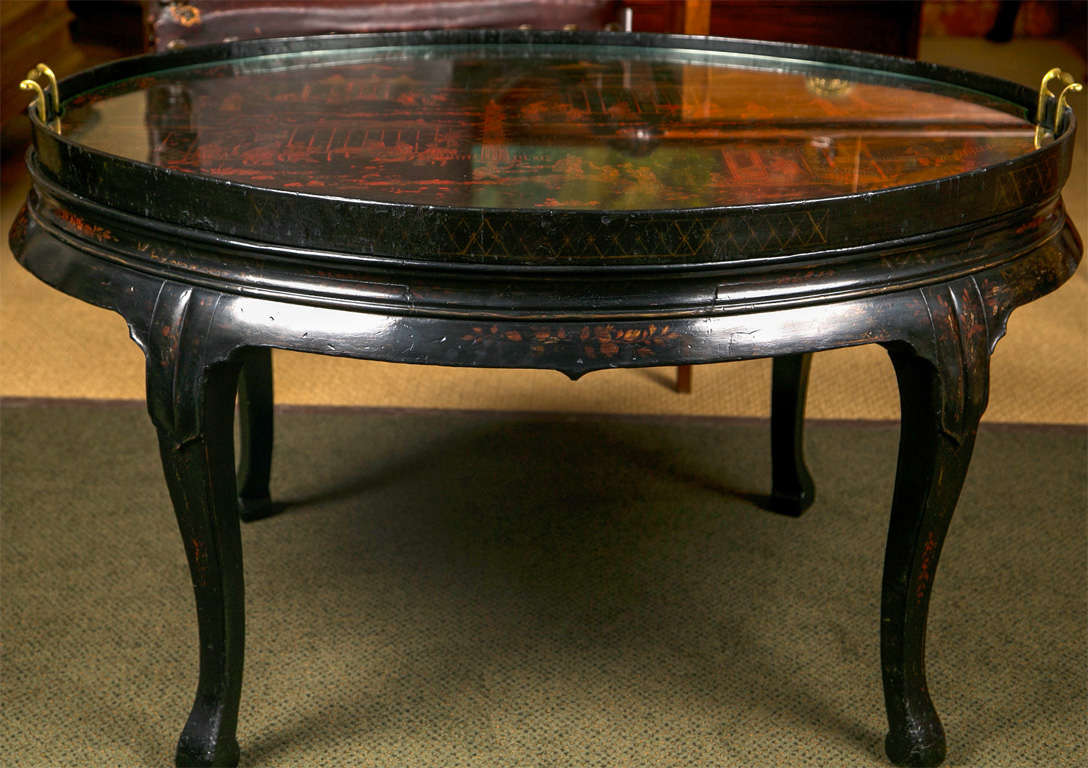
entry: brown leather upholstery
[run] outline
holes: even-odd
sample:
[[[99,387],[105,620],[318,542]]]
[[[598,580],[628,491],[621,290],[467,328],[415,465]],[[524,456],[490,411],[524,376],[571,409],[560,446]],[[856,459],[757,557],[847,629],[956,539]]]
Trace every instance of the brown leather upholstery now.
[[[149,43],[157,50],[237,39],[320,34],[447,28],[531,26],[535,28],[561,28],[570,24],[582,29],[598,29],[618,19],[620,3],[614,0],[403,0],[380,2],[361,0],[196,0],[192,3],[173,0],[147,0]]]

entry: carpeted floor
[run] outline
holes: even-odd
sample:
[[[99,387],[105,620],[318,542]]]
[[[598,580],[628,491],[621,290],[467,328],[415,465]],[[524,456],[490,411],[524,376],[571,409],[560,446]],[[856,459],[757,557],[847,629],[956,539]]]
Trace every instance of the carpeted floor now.
[[[244,527],[248,615],[247,665],[239,734],[245,766],[880,766],[885,726],[878,661],[880,567],[896,447],[895,425],[816,423],[808,441],[819,497],[808,514],[797,521],[762,512],[749,499],[767,488],[767,425],[718,419],[531,416],[455,412],[294,409],[279,413],[274,493],[293,504],[283,515]],[[45,404],[8,400],[0,412],[2,461],[3,655],[0,763],[6,766],[160,766],[168,763],[195,684],[196,634],[187,570],[162,481],[152,429],[141,405]],[[929,686],[949,732],[949,766],[1081,766],[1088,763],[1088,684],[1085,431],[1073,428],[985,427],[945,551],[930,615]]]

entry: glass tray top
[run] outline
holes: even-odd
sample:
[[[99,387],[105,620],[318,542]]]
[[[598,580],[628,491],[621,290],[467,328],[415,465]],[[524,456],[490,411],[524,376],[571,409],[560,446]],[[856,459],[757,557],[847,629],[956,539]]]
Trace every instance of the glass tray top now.
[[[367,48],[269,55],[168,69],[83,92],[66,103],[62,121],[64,136],[92,149],[169,169],[265,187],[360,200],[442,206],[521,209],[646,210],[753,204],[840,196],[935,180],[1011,160],[1033,151],[1033,128],[1022,107],[976,91],[913,77],[749,54],[613,46],[473,44]]]

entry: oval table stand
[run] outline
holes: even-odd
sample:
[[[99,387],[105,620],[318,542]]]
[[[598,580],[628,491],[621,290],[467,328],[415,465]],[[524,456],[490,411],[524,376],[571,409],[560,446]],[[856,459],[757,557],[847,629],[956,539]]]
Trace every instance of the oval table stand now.
[[[121,314],[146,357],[147,402],[195,589],[200,645],[198,692],[177,748],[177,765],[235,765],[244,640],[243,574],[239,522],[275,512],[269,493],[273,422],[271,348],[416,364],[555,369],[573,378],[603,368],[697,364],[773,356],[773,487],[768,506],[795,516],[812,503],[814,489],[800,450],[805,390],[812,351],[880,343],[892,359],[901,397],[902,424],[882,586],[880,646],[888,730],[886,753],[895,764],[933,767],[945,758],[945,735],[927,689],[924,658],[927,610],[942,543],[961,490],[988,395],[989,359],[1013,309],[1056,288],[1073,274],[1083,250],[1059,199],[1071,163],[1073,116],[1058,94],[916,62],[828,49],[703,38],[570,32],[462,31],[231,43],[121,61],[41,88],[31,116],[36,144],[26,157],[34,185],[9,234],[13,250],[24,267],[60,291]],[[505,147],[534,141],[527,96],[496,119],[487,58],[504,60],[496,75],[510,94],[533,90],[510,71],[542,72],[540,61],[558,60],[565,79],[577,63],[605,83],[600,108],[567,96],[588,93],[589,76],[547,85],[583,124],[570,146],[607,145],[631,165],[670,143],[704,141],[687,102],[665,109],[664,89],[687,94],[693,82],[715,83],[721,66],[732,79],[796,76],[797,90],[823,109],[857,80],[857,95],[902,87],[992,109],[1004,132],[1028,139],[1027,150],[971,167],[972,143],[950,156],[944,143],[927,155],[928,130],[909,150],[948,167],[902,183],[893,178],[841,192],[827,186],[774,199],[672,202],[666,207],[569,205],[540,193],[541,203],[450,204],[402,189],[374,198],[377,183],[356,194],[230,174],[293,170],[291,148],[306,124],[281,105],[294,133],[270,152],[255,144],[236,155],[218,151],[208,104],[231,110],[231,126],[260,110],[261,88],[300,71],[327,89],[349,80],[317,77],[324,54],[353,68],[413,66],[462,76],[473,174],[511,160]],[[155,133],[134,158],[93,145],[90,109],[122,92],[147,91],[148,117],[132,130]],[[799,101],[759,125],[806,131],[807,164],[825,157],[834,118],[797,127],[790,116],[809,107]],[[343,149],[322,149],[297,161],[312,181],[354,151],[349,131]],[[394,102],[338,101],[326,93],[323,110],[342,103],[392,125]],[[788,130],[766,144],[740,137],[760,163],[790,140]],[[880,130],[879,96],[869,95],[866,130]],[[506,194],[501,178],[466,195]],[[237,470],[233,432],[236,400],[242,420]],[[657,95],[630,79],[651,71]],[[710,127],[724,134],[751,126],[719,121]],[[972,136],[991,130],[969,114]],[[232,78],[246,80],[245,91],[230,91]],[[202,156],[185,143],[200,136]]]

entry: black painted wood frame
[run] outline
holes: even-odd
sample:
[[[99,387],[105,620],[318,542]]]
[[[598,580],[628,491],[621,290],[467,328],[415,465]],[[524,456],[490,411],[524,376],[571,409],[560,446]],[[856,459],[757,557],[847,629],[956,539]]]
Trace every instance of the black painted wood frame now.
[[[875,193],[804,202],[660,212],[630,212],[415,209],[255,188],[155,168],[93,152],[54,133],[34,117],[35,147],[27,156],[34,184],[10,234],[18,261],[45,282],[71,295],[122,314],[147,358],[147,404],[160,441],[162,462],[191,568],[201,645],[198,691],[176,752],[178,765],[234,765],[239,755],[236,730],[243,661],[244,609],[239,518],[259,518],[275,509],[267,491],[271,456],[271,348],[420,364],[558,369],[572,378],[609,367],[693,364],[775,356],[773,507],[796,515],[813,500],[800,446],[808,355],[815,350],[874,343],[887,347],[899,380],[903,417],[882,591],[881,652],[891,760],[911,766],[937,765],[945,756],[945,738],[925,682],[924,646],[928,603],[942,543],[965,476],[988,391],[989,358],[1013,309],[1059,287],[1075,270],[1083,250],[1059,199],[1071,163],[1073,120],[1059,137],[1024,158],[948,179]],[[392,44],[633,45],[755,52],[794,60],[834,62],[948,82],[1001,96],[1030,112],[1038,95],[1030,89],[968,73],[888,57],[800,46],[653,35],[504,31],[417,33],[235,43],[127,60],[69,78],[61,84],[65,99],[97,85],[167,67],[270,52]],[[559,227],[600,234],[635,231],[664,246],[654,254],[628,250],[597,262],[537,254]],[[762,247],[746,253],[711,246],[733,226],[770,226],[784,217],[824,228],[812,245],[790,249]],[[524,236],[501,260],[439,241],[442,224],[455,220],[516,225]],[[694,250],[668,238],[679,222],[709,232],[710,250]],[[237,394],[243,418],[241,461],[236,474],[232,429]],[[201,199],[207,206],[196,222],[178,214],[177,199]],[[283,231],[276,223],[288,212],[308,225]]]

